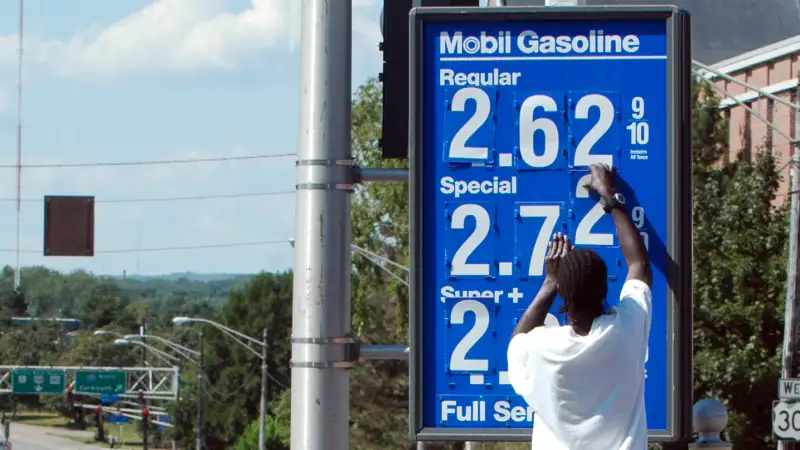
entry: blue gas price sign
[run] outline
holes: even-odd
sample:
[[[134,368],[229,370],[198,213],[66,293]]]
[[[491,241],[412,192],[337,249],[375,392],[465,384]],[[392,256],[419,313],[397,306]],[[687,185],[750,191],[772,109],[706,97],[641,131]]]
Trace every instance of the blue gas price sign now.
[[[619,188],[647,247],[654,270],[652,323],[646,367],[647,420],[651,441],[671,441],[686,436],[691,430],[691,189],[690,94],[688,16],[673,7],[525,8],[416,8],[411,12],[411,175],[412,270],[411,333],[411,433],[418,440],[529,440],[534,413],[509,385],[506,355],[511,332],[544,280],[544,259],[550,237],[558,231],[567,233],[575,245],[593,247],[608,264],[609,306],[617,301],[627,270],[612,220],[584,186],[589,178],[588,165],[602,162],[617,167]],[[545,325],[565,325],[558,297]]]

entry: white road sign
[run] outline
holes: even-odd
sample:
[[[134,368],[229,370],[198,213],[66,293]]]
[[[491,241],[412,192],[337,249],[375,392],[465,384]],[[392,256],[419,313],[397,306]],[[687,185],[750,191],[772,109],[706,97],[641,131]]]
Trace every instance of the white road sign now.
[[[783,400],[785,399],[800,400],[800,379],[780,379],[779,384],[779,398]]]
[[[795,402],[777,401],[773,403],[773,433],[779,438],[787,440],[800,440],[800,403]]]

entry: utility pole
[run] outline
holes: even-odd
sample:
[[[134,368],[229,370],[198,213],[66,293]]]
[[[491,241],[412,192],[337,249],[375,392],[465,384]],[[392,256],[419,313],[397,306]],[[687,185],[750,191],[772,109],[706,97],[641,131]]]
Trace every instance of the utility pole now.
[[[202,329],[199,333],[199,357],[197,378],[198,382],[197,414],[196,421],[196,450],[203,450],[205,446],[203,429],[204,417],[203,415],[204,411],[204,393],[203,395],[204,388],[203,383],[205,382],[204,377],[204,335]]]
[[[140,334],[140,339],[141,339],[143,343],[147,343],[144,336],[146,336],[146,319],[144,319],[142,327],[141,325],[139,330]],[[147,362],[146,360],[147,356],[147,347],[143,346],[141,346],[142,350],[142,367],[147,367]]]
[[[148,450],[148,433],[149,423],[147,417],[148,412],[147,405],[147,401],[144,395],[144,391],[140,389],[138,394],[139,398],[142,415],[143,435],[143,450]],[[118,404],[118,410],[120,409],[119,402]]]
[[[301,23],[301,63],[299,135],[296,169],[295,245],[294,258],[291,381],[291,448],[301,450],[349,450],[349,369],[353,355],[353,343],[350,330],[351,212],[351,196],[353,180],[353,163],[351,155],[351,126],[352,0],[303,0]]]
[[[800,136],[800,108],[795,106],[794,114],[795,128],[793,136],[793,149],[792,162],[789,166],[790,172],[790,210],[789,259],[787,267],[787,289],[785,307],[785,319],[784,340],[782,352],[782,367],[781,378],[795,378],[795,354],[798,350],[797,345],[798,320],[797,313],[800,308],[798,290],[798,270],[800,270],[799,234],[800,208],[800,153],[798,137]],[[796,447],[789,442],[780,440],[777,447],[781,450],[788,450]],[[800,102],[800,88],[798,88],[794,103]]]
[[[262,334],[262,351],[261,358],[262,362],[261,367],[261,396],[260,411],[259,434],[259,450],[266,450],[266,442],[265,427],[266,413],[268,401],[268,329],[264,327]]]

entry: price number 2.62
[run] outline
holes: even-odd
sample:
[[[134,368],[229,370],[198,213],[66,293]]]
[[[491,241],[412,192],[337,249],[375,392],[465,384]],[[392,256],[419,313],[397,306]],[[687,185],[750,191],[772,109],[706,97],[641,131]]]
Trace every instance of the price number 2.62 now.
[[[559,126],[553,118],[564,109],[566,102],[566,94],[537,94],[526,97],[519,105],[517,139],[521,161],[529,168],[547,168],[557,160],[562,148],[566,142],[566,136],[560,135]],[[490,146],[489,135],[481,131],[486,124],[495,106],[491,96],[483,89],[475,87],[466,87],[454,92],[450,110],[457,113],[466,112],[469,101],[474,102],[474,112],[455,133],[446,148],[446,160],[458,162],[484,162],[488,160]],[[594,124],[575,144],[573,166],[586,166],[596,163],[613,164],[613,156],[609,154],[590,154],[591,150],[607,135],[614,139],[612,127],[616,119],[617,113],[614,97],[596,93],[588,93],[577,98],[574,105],[574,112],[570,115],[569,122],[590,120],[590,111],[594,110],[598,112]],[[534,136],[541,133],[541,147],[534,147]],[[640,96],[634,106],[643,109],[644,105]],[[639,130],[638,134],[644,134],[648,130]]]

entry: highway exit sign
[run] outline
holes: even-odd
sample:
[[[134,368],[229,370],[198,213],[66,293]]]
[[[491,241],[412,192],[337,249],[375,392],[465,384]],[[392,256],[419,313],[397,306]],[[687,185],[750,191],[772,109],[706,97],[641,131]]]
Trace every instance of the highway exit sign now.
[[[126,392],[127,374],[124,370],[77,370],[75,378],[74,392],[79,393],[112,394],[110,393],[122,394]]]
[[[12,370],[12,394],[25,395],[52,394],[63,394],[65,390],[65,371],[56,369],[32,369],[20,368]]]

